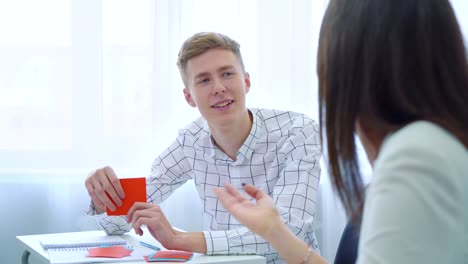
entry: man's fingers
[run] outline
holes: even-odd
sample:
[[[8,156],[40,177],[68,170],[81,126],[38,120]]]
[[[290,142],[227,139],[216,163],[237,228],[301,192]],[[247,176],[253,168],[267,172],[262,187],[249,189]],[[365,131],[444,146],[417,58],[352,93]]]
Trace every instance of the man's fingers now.
[[[106,205],[93,193],[91,193],[90,196],[93,202],[94,206],[97,211],[101,211],[106,209]]]
[[[160,207],[153,205],[149,205],[152,207],[143,206],[144,209],[139,209],[135,211],[132,215],[132,226],[137,234],[142,235],[143,233],[141,226],[145,225],[154,229],[158,229],[163,226],[167,223],[167,221]]]
[[[141,228],[138,228],[134,229],[136,233],[137,234],[141,236],[143,235],[143,230]]]
[[[115,174],[115,173],[111,167],[108,166],[103,168],[96,171],[96,176],[97,180],[101,183],[102,188],[117,206],[121,206],[122,205],[122,201],[120,196],[117,192],[117,188],[123,189],[122,188],[120,182]]]
[[[89,195],[92,199],[95,205],[99,205],[102,204],[100,200],[98,198],[94,191],[94,189],[93,185],[90,180],[88,180],[85,182],[85,186],[87,190]]]
[[[135,220],[136,214],[138,212],[144,211],[150,209],[152,209],[156,211],[160,211],[162,212],[159,206],[157,205],[147,203],[143,202],[135,202],[129,210],[127,214],[127,220],[129,223]]]
[[[125,194],[123,189],[118,178],[117,177],[114,171],[110,166],[107,166],[103,168],[104,172],[108,179],[111,184],[115,190],[117,194],[120,199],[124,199],[125,198]]]
[[[106,192],[101,188],[98,189],[98,191],[96,191],[96,194],[98,198],[104,205],[104,207],[108,208],[109,210],[114,211],[116,210],[116,207],[112,201],[108,196]]]
[[[92,184],[93,191],[98,200],[102,202],[106,208],[108,208],[113,211],[117,208],[116,207],[108,195],[110,191],[108,192],[106,189],[105,185],[102,183],[103,179],[106,181],[107,177],[102,177],[102,175],[96,175],[96,177],[94,177],[90,178],[91,186]],[[107,185],[107,188],[109,188],[109,185]],[[93,197],[92,193],[90,197]]]
[[[114,187],[110,181],[106,176],[102,176],[104,177],[100,178],[100,184],[102,185],[102,189],[112,200],[117,206],[121,206],[122,205],[122,201],[116,191]]]
[[[149,217],[139,217],[138,220],[133,223],[132,226],[137,234],[141,236],[142,234],[143,236],[143,231],[141,227],[141,226],[145,225],[147,226],[152,222],[155,220]]]
[[[114,171],[110,166],[107,166],[96,170],[90,173],[85,183],[88,193],[92,199],[96,207],[101,211],[107,208],[113,211],[116,209],[116,206],[121,206],[123,201],[121,200],[125,198],[125,194],[119,180],[116,175]]]

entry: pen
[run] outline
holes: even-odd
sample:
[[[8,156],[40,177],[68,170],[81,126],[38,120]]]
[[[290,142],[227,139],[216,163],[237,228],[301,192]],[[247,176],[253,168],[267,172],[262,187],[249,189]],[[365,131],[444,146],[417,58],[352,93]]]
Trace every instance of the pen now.
[[[139,241],[139,244],[146,247],[159,251],[161,250],[160,248],[154,245],[149,244],[142,241]]]

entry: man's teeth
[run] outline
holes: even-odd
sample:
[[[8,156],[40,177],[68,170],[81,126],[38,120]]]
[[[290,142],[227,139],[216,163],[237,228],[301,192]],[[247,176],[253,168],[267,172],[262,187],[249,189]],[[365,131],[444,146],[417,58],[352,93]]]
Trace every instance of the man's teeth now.
[[[219,107],[217,108],[226,106],[231,103],[231,101],[226,101],[226,102],[219,104],[218,104],[213,107]]]

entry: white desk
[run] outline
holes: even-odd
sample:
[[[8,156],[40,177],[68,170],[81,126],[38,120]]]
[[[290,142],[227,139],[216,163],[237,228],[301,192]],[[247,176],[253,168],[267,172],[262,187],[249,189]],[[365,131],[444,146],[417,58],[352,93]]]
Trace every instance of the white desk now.
[[[35,235],[19,236],[15,237],[19,240],[19,244],[24,251],[22,258],[22,264],[29,264],[29,256],[32,255],[43,263],[49,263],[48,254],[46,250],[44,250],[40,244],[40,239],[49,236],[53,236],[56,234],[43,234],[39,235]],[[265,264],[266,260],[264,257],[255,255],[231,256],[210,256],[195,254],[193,259],[185,263],[212,263],[235,264]],[[139,245],[140,240],[134,232],[120,236],[128,241],[133,247],[144,255],[150,254],[156,252],[153,250]],[[64,235],[64,234],[72,236],[87,234],[92,235],[101,235],[105,232],[100,230],[101,231],[89,231],[81,232],[61,233],[57,235]],[[151,237],[148,231],[144,230],[144,235],[145,241],[148,241],[148,236]],[[133,262],[126,262],[124,263],[147,264],[144,260],[143,261]],[[153,244],[160,246],[156,240]],[[110,264],[117,264],[122,262],[116,262]],[[170,264],[175,262],[166,262]]]

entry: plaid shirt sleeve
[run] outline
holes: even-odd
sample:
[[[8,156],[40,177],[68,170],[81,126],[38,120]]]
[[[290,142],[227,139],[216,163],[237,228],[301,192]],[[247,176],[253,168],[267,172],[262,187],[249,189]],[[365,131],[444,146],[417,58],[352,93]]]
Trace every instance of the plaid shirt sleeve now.
[[[179,135],[176,141],[163,152],[153,163],[150,177],[147,180],[147,188],[148,202],[151,203],[158,204],[166,199],[178,188],[188,180],[191,179],[190,173],[191,171],[191,167],[183,150],[182,144],[181,144],[184,139],[183,135]]]
[[[284,150],[286,154],[286,162],[284,170],[280,173],[280,177],[273,190],[273,197],[283,219],[293,233],[300,238],[304,240],[313,234],[313,221],[316,207],[321,169],[320,168],[320,161],[322,153],[318,126],[314,123],[309,123],[294,136],[290,138],[289,143],[284,145]],[[318,245],[315,239],[307,239],[314,242],[311,246],[318,250]]]
[[[170,196],[170,194],[189,179],[190,179],[189,175],[190,167],[182,150],[180,142],[180,137],[175,142],[160,155],[153,163],[151,173],[147,180],[147,202],[156,204],[160,203]],[[127,222],[126,216],[108,216],[105,212],[101,214],[95,214],[95,209],[92,202],[87,211],[87,215],[94,215],[99,224],[108,235],[121,235],[131,230],[131,226]]]
[[[318,245],[313,232],[313,222],[319,185],[320,171],[320,167],[319,163],[321,156],[320,140],[317,123],[311,122],[303,126],[300,126],[288,139],[280,151],[285,154],[285,161],[284,166],[275,185],[272,188],[272,196],[284,222],[295,235],[306,241],[310,241],[312,247],[318,249]],[[207,247],[207,254],[211,255],[222,254],[256,254],[263,255],[270,259],[274,259],[277,254],[266,241],[246,228],[241,226],[241,228],[224,231],[204,231]]]

